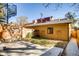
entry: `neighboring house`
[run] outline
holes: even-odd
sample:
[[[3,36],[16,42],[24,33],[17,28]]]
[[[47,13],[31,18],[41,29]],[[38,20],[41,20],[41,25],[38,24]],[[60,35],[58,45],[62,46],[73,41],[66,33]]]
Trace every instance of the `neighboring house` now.
[[[70,26],[71,25],[69,25],[72,21],[65,19],[54,19],[50,17],[46,17],[48,18],[42,18],[32,22],[34,23],[32,24],[30,24],[26,25],[26,29],[27,28],[33,29],[35,35],[39,37],[39,36],[42,37],[50,39],[63,40],[69,40],[70,32],[70,28],[69,30]]]

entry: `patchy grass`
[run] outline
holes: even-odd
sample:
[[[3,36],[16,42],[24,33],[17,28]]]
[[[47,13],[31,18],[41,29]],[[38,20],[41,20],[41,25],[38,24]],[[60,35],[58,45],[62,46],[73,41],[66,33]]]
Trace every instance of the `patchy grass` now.
[[[55,48],[56,47],[64,48],[66,46],[67,42],[68,41],[62,41],[64,42],[59,42],[55,44]]]
[[[53,46],[63,48],[66,46],[67,42],[68,41],[61,41],[51,40],[43,38],[44,39],[40,38],[26,38],[25,40],[34,44],[36,44],[44,46],[49,47]]]
[[[25,40],[34,44],[42,45],[43,46],[48,46],[46,47],[51,46],[52,46],[56,43],[52,41],[52,43],[50,40],[44,39],[35,39],[37,38],[33,39],[35,38],[30,39],[29,38],[25,39]]]

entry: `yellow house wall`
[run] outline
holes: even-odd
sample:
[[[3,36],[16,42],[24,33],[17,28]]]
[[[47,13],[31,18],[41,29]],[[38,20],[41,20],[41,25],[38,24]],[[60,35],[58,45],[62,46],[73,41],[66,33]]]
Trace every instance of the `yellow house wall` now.
[[[77,41],[79,47],[79,30],[77,30]]]
[[[50,39],[63,40],[68,40],[69,38],[69,24],[54,24],[50,25],[46,25],[33,27],[33,29],[38,30],[39,30],[40,34],[40,36],[45,37]],[[48,27],[52,27],[53,29],[53,34],[49,34],[47,33],[47,29]]]

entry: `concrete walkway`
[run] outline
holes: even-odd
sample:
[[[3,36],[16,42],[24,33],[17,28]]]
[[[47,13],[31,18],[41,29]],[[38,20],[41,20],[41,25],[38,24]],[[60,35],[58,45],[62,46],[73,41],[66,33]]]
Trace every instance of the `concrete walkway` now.
[[[66,56],[78,56],[79,55],[79,51],[76,40],[75,38],[71,38],[71,39],[66,48],[65,52]]]

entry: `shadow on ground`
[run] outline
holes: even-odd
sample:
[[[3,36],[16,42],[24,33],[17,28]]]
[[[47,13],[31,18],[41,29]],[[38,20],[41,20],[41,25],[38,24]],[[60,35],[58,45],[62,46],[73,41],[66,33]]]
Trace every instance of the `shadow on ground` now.
[[[6,54],[11,53],[24,54],[26,55],[38,53],[38,51],[41,51],[42,52],[46,50],[46,48],[38,48],[32,44],[25,43],[21,42],[18,42],[18,44],[23,45],[25,45],[25,47],[21,47],[17,48],[19,47],[12,48],[4,47],[3,50],[0,51],[0,53],[6,53],[8,53]],[[1,54],[0,54],[0,56],[4,56]],[[29,52],[30,51],[32,52]]]

